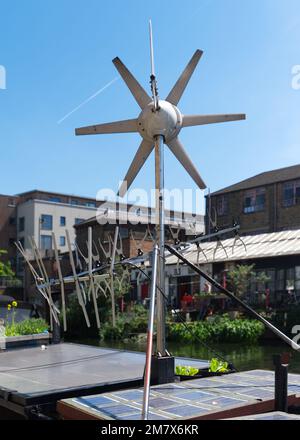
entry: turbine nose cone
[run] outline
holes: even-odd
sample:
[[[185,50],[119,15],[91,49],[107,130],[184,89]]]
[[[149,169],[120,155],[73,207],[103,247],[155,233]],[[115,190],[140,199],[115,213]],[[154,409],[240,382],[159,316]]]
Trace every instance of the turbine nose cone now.
[[[149,104],[142,112],[139,117],[138,122],[138,126],[141,136],[148,140],[153,140],[154,136],[160,135],[164,136],[166,141],[170,140],[177,136],[181,128],[182,124],[182,117],[178,109],[173,105],[165,101],[161,100],[159,103],[159,110],[154,112],[154,107],[153,103]]]

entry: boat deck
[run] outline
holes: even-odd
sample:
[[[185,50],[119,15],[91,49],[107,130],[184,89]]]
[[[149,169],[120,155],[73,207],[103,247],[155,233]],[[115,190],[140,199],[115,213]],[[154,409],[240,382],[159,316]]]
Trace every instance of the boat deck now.
[[[49,345],[46,350],[41,350],[41,347],[18,349],[0,353],[0,419],[1,417],[1,406],[7,407],[10,402],[22,406],[38,404],[49,402],[55,402],[59,399],[76,396],[81,396],[130,387],[141,386],[145,362],[145,353],[133,352],[67,343],[62,343],[55,345]],[[194,366],[198,368],[205,368],[209,365],[206,361],[177,358],[176,363]]]
[[[163,385],[151,386],[149,420],[182,420],[219,419],[241,417],[274,411],[274,372],[262,370],[254,370],[246,372],[236,373],[219,377],[204,378]],[[129,390],[106,393],[95,396],[89,396],[63,400],[58,403],[58,411],[64,419],[123,420],[136,420],[141,419],[143,388]],[[289,374],[289,405],[300,404],[300,375],[294,374]]]

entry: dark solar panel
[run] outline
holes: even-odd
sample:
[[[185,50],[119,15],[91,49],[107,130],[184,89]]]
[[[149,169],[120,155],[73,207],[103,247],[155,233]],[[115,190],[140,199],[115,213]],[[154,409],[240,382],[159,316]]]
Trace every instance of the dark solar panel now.
[[[143,392],[141,391],[124,391],[126,392],[114,393],[115,398],[116,397],[120,397],[124,399],[135,401],[139,401],[142,400],[143,396]]]
[[[164,408],[173,404],[174,404],[174,401],[169,399],[161,398],[153,398],[149,400],[149,406],[153,408]]]
[[[114,401],[108,397],[101,396],[98,396],[94,397],[81,397],[77,399],[74,400],[76,400],[80,403],[87,405],[91,405],[96,406],[101,405],[105,405],[109,404],[114,403]]]
[[[224,397],[222,396],[220,397],[217,396],[211,399],[205,400],[206,401],[201,403],[203,403],[211,405],[216,407],[235,406],[239,404],[242,404],[247,402],[247,400],[240,399],[236,398]]]
[[[272,390],[268,390],[260,388],[252,388],[248,389],[245,389],[241,391],[239,391],[240,394],[249,396],[249,397],[265,399],[269,399],[274,397],[274,391]]]
[[[185,406],[177,406],[171,407],[167,409],[164,409],[164,411],[168,412],[168,413],[183,417],[190,416],[196,416],[204,413],[207,412],[207,409],[201,408],[197,406],[187,405],[183,405]]]
[[[205,398],[213,397],[213,394],[211,393],[199,391],[188,391],[184,393],[182,391],[175,396],[183,399],[195,401]]]
[[[132,413],[132,414],[136,413],[137,409],[132,407],[128,405],[114,405],[116,406],[111,406],[99,409],[99,410],[102,413],[112,417],[117,418],[117,416],[124,414],[128,414]]]

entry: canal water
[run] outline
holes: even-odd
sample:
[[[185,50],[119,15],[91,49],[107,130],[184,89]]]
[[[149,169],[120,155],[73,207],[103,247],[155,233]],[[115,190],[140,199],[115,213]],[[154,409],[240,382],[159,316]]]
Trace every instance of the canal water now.
[[[174,356],[209,360],[213,357],[217,357],[216,353],[223,356],[227,360],[233,363],[237,370],[242,371],[257,369],[266,369],[273,370],[272,355],[279,354],[290,351],[292,356],[289,369],[290,373],[291,372],[300,374],[300,353],[296,352],[285,345],[279,344],[247,345],[241,344],[212,344],[215,353],[200,344],[192,344],[168,343],[167,346],[169,352]],[[100,341],[96,339],[86,339],[73,341],[78,343],[120,349],[124,350],[145,352],[146,344],[134,342],[134,341],[124,343],[120,341]]]

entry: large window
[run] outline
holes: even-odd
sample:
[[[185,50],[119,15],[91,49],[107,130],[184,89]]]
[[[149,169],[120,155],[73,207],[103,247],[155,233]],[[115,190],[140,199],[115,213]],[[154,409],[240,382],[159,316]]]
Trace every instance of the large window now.
[[[66,240],[64,236],[60,236],[60,246],[62,246],[62,247],[66,245]]]
[[[250,190],[245,192],[244,199],[244,212],[245,214],[262,211],[265,209],[265,188],[255,188],[257,189]]]
[[[78,224],[83,222],[84,220],[85,222],[85,219],[79,218],[75,218],[75,225],[79,225]]]
[[[221,216],[223,215],[227,215],[228,211],[228,200],[227,196],[223,195],[224,196],[219,196],[217,199],[216,205],[217,211],[217,215]]]
[[[60,219],[60,226],[66,226],[66,217],[65,216],[61,216]]]
[[[19,217],[19,232],[20,232],[24,231],[25,227],[25,217],[21,217],[20,219]]]
[[[40,219],[41,227],[42,230],[52,230],[53,219],[52,215],[50,215],[42,214]]]
[[[296,181],[290,182],[289,183],[285,183],[283,186],[283,204],[285,207],[292,206],[298,204],[300,204],[300,180]]]
[[[41,249],[43,250],[47,250],[52,249],[52,236],[48,235],[41,235]]]

